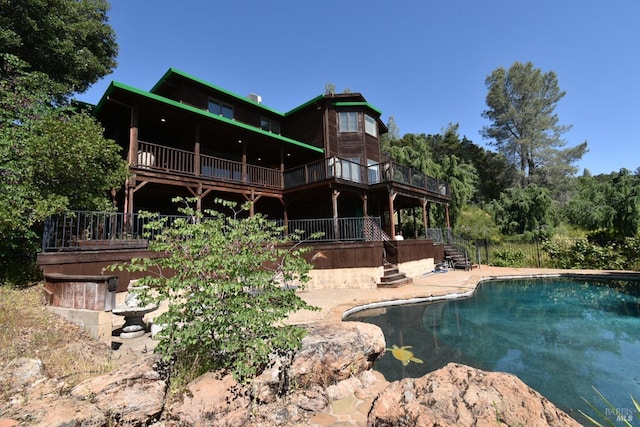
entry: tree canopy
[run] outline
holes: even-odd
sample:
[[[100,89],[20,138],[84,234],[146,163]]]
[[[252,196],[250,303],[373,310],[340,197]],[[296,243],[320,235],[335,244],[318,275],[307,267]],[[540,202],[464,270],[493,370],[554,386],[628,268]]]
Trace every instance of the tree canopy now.
[[[15,284],[27,282],[33,278],[12,270],[15,265],[30,265],[37,249],[42,221],[51,214],[67,210],[80,209],[98,210],[113,209],[109,193],[122,186],[127,174],[126,163],[120,155],[120,147],[103,136],[103,129],[91,115],[69,100],[74,92],[81,92],[113,69],[117,50],[114,33],[107,23],[108,2],[103,0],[0,0],[0,137],[0,274],[0,281],[9,281]]]
[[[504,234],[511,235],[517,234],[532,237],[538,237],[550,234],[554,223],[554,204],[549,191],[532,183],[523,188],[511,188],[504,192],[498,200],[494,202],[493,207],[497,225]]]
[[[89,114],[77,111],[71,107],[52,108],[47,76],[40,73],[29,73],[20,68],[20,61],[15,59],[8,63],[16,68],[12,71],[14,78],[0,81],[0,172],[4,178],[0,181],[0,230],[5,243],[13,238],[24,239],[31,234],[33,226],[51,214],[69,209],[109,209],[108,190],[119,188],[126,176],[126,163],[119,154],[120,148],[112,141],[104,139],[102,127]]]
[[[476,187],[478,179],[475,167],[472,163],[461,158],[446,148],[460,145],[460,138],[457,132],[457,126],[449,126],[443,134],[427,135],[406,134],[401,138],[397,139],[393,138],[384,141],[383,150],[401,164],[408,166],[429,176],[449,183],[452,196],[452,201],[449,208],[450,220],[454,225],[462,207],[470,202],[476,192]],[[444,212],[439,212],[437,223],[444,224]]]
[[[81,93],[98,80],[111,72],[115,68],[118,49],[114,30],[108,25],[107,11],[111,8],[107,0],[0,0],[0,42],[3,56],[13,55],[28,64],[28,70],[47,74],[52,82],[58,83],[61,94]],[[6,66],[0,77],[8,78],[7,71]]]
[[[494,70],[485,80],[488,91],[486,98],[488,109],[483,112],[483,116],[491,121],[490,125],[484,127],[482,133],[507,159],[517,165],[520,175],[520,183],[522,187],[530,183],[541,185],[552,183],[556,179],[577,172],[570,164],[580,159],[587,149],[587,142],[570,149],[562,149],[567,143],[561,137],[571,126],[559,125],[559,119],[555,111],[557,104],[564,96],[565,92],[560,90],[556,74],[552,71],[544,73],[530,62],[524,64],[516,62],[508,69],[501,67]]]

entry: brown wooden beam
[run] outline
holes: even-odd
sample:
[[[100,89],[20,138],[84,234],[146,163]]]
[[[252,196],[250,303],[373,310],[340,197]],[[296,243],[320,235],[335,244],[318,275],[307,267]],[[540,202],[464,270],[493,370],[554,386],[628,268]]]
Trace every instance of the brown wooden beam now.
[[[363,202],[363,216],[366,217],[368,216],[368,197],[366,193],[361,195],[361,198]]]
[[[332,193],[332,205],[333,211],[334,233],[334,237],[339,240],[339,234],[338,211],[338,203],[337,205],[338,198],[341,192],[335,189],[334,189]]]
[[[429,227],[429,220],[428,215],[429,203],[430,202],[425,199],[421,199],[422,205],[422,211],[423,223],[426,233],[426,230],[431,227]]]
[[[201,172],[200,149],[201,151],[200,140],[200,122],[197,122],[195,128],[195,132],[194,155],[194,173],[196,177],[200,176]]]
[[[257,201],[262,197],[262,195],[258,195],[256,196],[254,189],[251,189],[251,194],[249,195],[245,193],[242,195],[244,196],[246,200],[250,202],[250,210],[249,214],[251,217],[254,216],[255,210],[254,206]]]
[[[390,226],[390,230],[391,238],[394,239],[396,234],[395,230],[394,209],[394,201],[396,197],[397,193],[392,189],[390,189],[389,192],[389,206]]]

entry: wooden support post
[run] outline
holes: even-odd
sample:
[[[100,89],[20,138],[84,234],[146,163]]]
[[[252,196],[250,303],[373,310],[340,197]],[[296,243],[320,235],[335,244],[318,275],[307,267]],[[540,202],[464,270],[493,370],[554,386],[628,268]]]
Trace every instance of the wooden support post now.
[[[285,161],[285,156],[284,149],[282,146],[280,149],[280,168],[279,166],[280,172],[279,176],[280,178],[280,182],[279,184],[280,188],[284,189],[284,181]]]
[[[283,206],[283,214],[284,228],[284,232],[285,236],[288,235],[288,206],[284,199],[279,199],[281,203]]]
[[[396,234],[395,228],[394,213],[394,201],[396,197],[397,193],[393,190],[391,188],[389,191],[389,206],[390,226],[390,230],[391,238],[394,239]]]
[[[339,234],[338,209],[338,205],[337,203],[340,193],[339,191],[334,189],[332,195],[333,218],[334,226],[334,236],[335,240],[339,240],[340,237]]]
[[[194,163],[193,167],[194,173],[196,177],[200,176],[201,172],[200,147],[201,149],[200,142],[200,122],[197,122],[196,125],[195,132],[194,155]]]
[[[248,173],[247,172],[247,154],[246,143],[243,142],[242,145],[242,182],[247,182]]]
[[[362,195],[361,196],[363,203],[363,216],[366,217],[368,216],[368,197],[366,193]]]
[[[194,189],[190,187],[186,187],[189,192],[195,197],[197,198],[196,205],[196,209],[198,212],[202,212],[202,200],[212,191],[214,191],[212,189],[208,189],[204,191],[203,190],[202,183],[198,183],[198,185],[196,189],[194,191]]]
[[[130,110],[130,119],[129,142],[128,162],[129,166],[133,165],[137,161],[138,143],[138,113],[139,109],[137,105],[133,105]],[[125,196],[123,210],[124,214],[129,214],[133,213],[133,192],[130,188],[135,185],[135,176],[125,179]]]
[[[452,229],[451,228],[450,224],[449,211],[449,204],[445,204],[445,208],[446,224],[448,230]]]
[[[429,203],[425,198],[421,199],[422,205],[422,213],[423,225],[425,229],[425,237],[426,235],[426,230],[430,228],[429,226],[428,211],[429,207]]]
[[[131,107],[130,123],[129,140],[129,147],[128,160],[129,166],[137,162],[138,142],[138,130],[139,112],[139,108],[137,104]]]
[[[251,189],[251,195],[243,194],[246,200],[250,202],[250,209],[249,214],[251,217],[255,215],[255,210],[254,206],[257,201],[263,196],[261,195],[255,196],[255,192],[254,189]]]

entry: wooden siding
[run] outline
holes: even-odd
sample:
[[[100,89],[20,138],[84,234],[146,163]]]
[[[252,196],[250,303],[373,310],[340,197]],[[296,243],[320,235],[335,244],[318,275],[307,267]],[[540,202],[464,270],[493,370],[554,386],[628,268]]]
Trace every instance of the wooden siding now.
[[[398,249],[397,253],[398,263],[402,263],[424,259],[429,258],[435,258],[434,242],[430,240],[403,240],[394,242]]]
[[[381,162],[381,156],[380,143],[379,139],[365,133],[365,151],[366,157],[364,165],[367,165],[366,160],[372,160],[377,163]]]
[[[91,276],[102,275],[105,268],[113,264],[125,263],[134,257],[142,257],[159,256],[155,253],[151,252],[146,249],[140,249],[138,250],[89,251],[83,252],[61,252],[39,253],[37,257],[37,264],[43,272],[45,276],[55,273],[75,276],[86,275]],[[117,292],[123,292],[127,290],[130,280],[141,277],[143,274],[139,272],[134,273],[130,273],[126,271],[117,271],[113,272],[104,272],[105,276],[116,275],[118,279],[117,288]]]
[[[117,275],[101,276],[91,276],[69,275],[52,273],[46,275],[44,288],[45,296],[49,305],[57,307],[104,311],[109,311],[115,308],[115,298]]]
[[[147,250],[114,250],[108,251],[74,252],[55,252],[38,254],[37,264],[46,275],[57,273],[71,275],[100,275],[107,266],[129,261],[133,257],[156,257],[161,255]],[[374,267],[383,265],[383,242],[379,241],[372,242],[362,242],[310,244],[312,250],[304,255],[309,260],[315,269],[330,269],[345,268]],[[445,259],[442,245],[435,245],[429,240],[407,240],[397,242],[399,262],[406,262],[421,259],[433,258],[436,263]],[[130,280],[141,277],[143,274],[139,272],[115,271],[104,274],[118,276],[117,292],[126,291]]]
[[[282,124],[282,134],[293,139],[324,149],[323,121],[322,118],[322,111],[319,111],[315,109],[303,110],[290,117]]]
[[[338,133],[337,114],[335,110],[330,110],[326,112],[326,117],[325,117],[327,129],[327,140],[325,143],[325,147],[326,153],[325,157],[330,157],[337,156],[338,150]]]
[[[206,99],[204,95],[199,91],[195,88],[184,85],[182,85],[180,92],[180,99],[177,101],[199,108],[203,108],[203,103],[206,109]]]

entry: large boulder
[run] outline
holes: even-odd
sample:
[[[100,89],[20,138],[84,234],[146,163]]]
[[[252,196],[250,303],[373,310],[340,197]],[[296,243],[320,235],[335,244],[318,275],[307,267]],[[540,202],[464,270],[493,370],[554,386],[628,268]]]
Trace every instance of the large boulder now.
[[[178,421],[179,425],[190,426],[216,425],[221,427],[228,426],[239,426],[246,425],[250,418],[250,400],[247,394],[247,388],[234,380],[231,375],[224,375],[218,372],[209,372],[199,377],[187,385],[185,392],[182,397],[165,408],[165,417],[174,420]]]
[[[219,372],[205,374],[187,385],[185,393],[167,395],[167,371],[157,355],[147,354],[111,373],[88,380],[71,389],[60,379],[47,378],[39,360],[21,359],[0,370],[0,384],[8,389],[6,402],[0,402],[1,423],[5,425],[58,426],[82,425],[233,426],[289,426],[338,424],[342,417],[353,416],[352,421],[378,426],[454,426],[463,425],[486,426],[509,425],[544,426],[579,426],[575,421],[513,375],[481,371],[464,365],[452,364],[419,378],[388,383],[380,373],[370,369],[384,351],[385,343],[381,330],[377,326],[356,322],[320,323],[308,326],[309,332],[303,341],[302,348],[286,357],[275,358],[269,368],[250,384],[238,384],[230,375]]]
[[[159,417],[163,409],[167,383],[167,377],[163,373],[159,355],[149,354],[130,364],[124,366],[110,373],[91,379],[79,384],[71,390],[71,396],[81,401],[88,401],[102,412],[111,416],[120,423],[130,425],[147,425],[149,421]]]
[[[292,389],[305,389],[316,385],[327,387],[338,382],[355,376],[372,368],[375,361],[381,357],[385,349],[385,338],[380,328],[374,325],[360,322],[335,322],[327,323],[321,322],[305,326],[308,332],[302,341],[301,349],[287,356],[275,357],[265,371],[253,382],[255,398],[264,403],[271,402]]]
[[[375,361],[381,357],[385,350],[385,339],[380,327],[371,324],[359,322],[341,322],[339,323],[316,323],[308,326],[309,331],[307,336],[303,339],[302,347],[295,355],[292,363],[290,376],[301,386],[313,384],[318,384],[325,387],[356,375],[373,367]]]
[[[486,372],[463,365],[450,363],[443,368],[416,379],[407,378],[393,383],[382,392],[375,401],[368,416],[368,424],[380,427],[391,426],[397,427],[404,426],[418,427],[437,426],[441,427],[450,426],[471,425],[475,426],[520,425],[534,427],[550,426],[565,427],[579,426],[579,424],[537,392],[530,388],[514,375],[503,373]]]
[[[370,369],[384,351],[385,341],[381,330],[377,326],[358,322],[342,322],[338,323],[319,323],[306,326],[308,332],[299,350],[286,356],[274,357],[267,369],[248,385],[237,383],[231,376],[218,373],[208,373],[198,378],[187,386],[187,391],[180,400],[165,407],[165,418],[176,420],[182,425],[209,425],[214,419],[217,426],[233,426],[249,424],[271,426],[285,426],[303,422],[312,414],[323,410],[331,400],[353,393],[363,393],[364,384],[371,382]]]

